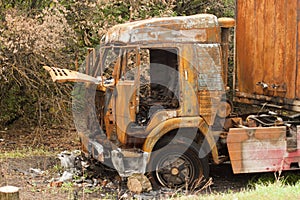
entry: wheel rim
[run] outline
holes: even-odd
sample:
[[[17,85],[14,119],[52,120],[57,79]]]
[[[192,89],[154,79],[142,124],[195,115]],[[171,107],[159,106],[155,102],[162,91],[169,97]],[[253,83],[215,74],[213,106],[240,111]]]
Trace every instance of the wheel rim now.
[[[168,155],[167,155],[160,159],[157,164],[156,167],[155,174],[158,180],[163,186],[172,187],[178,187],[182,186],[187,183],[188,183],[194,178],[195,174],[195,168],[192,161],[189,157],[184,154],[180,155],[177,153],[173,153]]]

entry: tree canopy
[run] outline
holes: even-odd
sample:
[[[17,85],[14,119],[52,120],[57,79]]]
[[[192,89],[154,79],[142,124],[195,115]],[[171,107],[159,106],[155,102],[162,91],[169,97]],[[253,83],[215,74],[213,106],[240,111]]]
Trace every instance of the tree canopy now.
[[[53,83],[41,66],[45,65],[64,68],[75,69],[83,62],[87,48],[98,45],[101,37],[109,27],[121,23],[154,17],[184,15],[189,15],[199,13],[212,13],[218,16],[234,16],[234,0],[134,0],[84,0],[80,1],[72,0],[0,0],[0,113],[0,126],[4,127],[18,123],[23,126],[29,126],[49,127],[56,124],[62,124],[71,125],[71,105],[70,96],[72,85],[68,84],[60,85]]]

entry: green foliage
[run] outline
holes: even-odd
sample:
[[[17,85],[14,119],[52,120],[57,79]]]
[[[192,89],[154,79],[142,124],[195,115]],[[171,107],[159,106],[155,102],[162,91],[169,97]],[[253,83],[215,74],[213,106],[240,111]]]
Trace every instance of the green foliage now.
[[[1,113],[0,118],[0,123],[5,125],[11,123],[16,120],[23,115],[22,105],[26,104],[28,100],[24,96],[24,92],[20,86],[16,85],[11,85],[9,88],[8,86],[6,91],[5,88],[1,89],[2,92],[1,97],[2,100],[0,106]]]
[[[78,51],[82,52],[81,50],[88,46],[93,47],[99,44],[102,36],[106,33],[107,29],[117,24],[138,20],[145,19],[152,17],[167,16],[174,16],[175,12],[171,9],[174,7],[164,2],[154,0],[142,1],[127,0],[123,1],[118,0],[106,1],[96,1],[98,2],[90,1],[75,1],[65,0],[61,2],[69,11],[67,18],[77,34],[79,41],[78,40],[79,47]],[[83,56],[82,54],[79,56]]]
[[[1,93],[0,104],[1,111],[0,122],[0,126],[7,126],[18,120],[22,126],[37,126],[50,125],[56,122],[66,121],[69,117],[65,114],[66,108],[71,104],[67,101],[70,89],[68,86],[58,86],[52,83],[49,77],[43,69],[42,65],[59,66],[66,66],[70,65],[72,56],[67,54],[76,43],[74,39],[74,34],[72,29],[68,24],[63,14],[67,12],[62,6],[57,3],[51,7],[47,7],[43,4],[41,8],[43,12],[35,12],[39,8],[33,8],[29,11],[23,1],[13,1],[13,5],[7,4],[1,4],[2,8],[9,8],[2,10],[4,18],[0,26],[0,85]],[[52,108],[56,107],[57,112]]]
[[[4,9],[13,8],[20,8],[25,10],[29,10],[29,11],[34,9],[38,9],[39,10],[44,8],[48,6],[50,6],[49,5],[51,1],[47,0],[1,0],[0,2],[0,6],[3,6]]]
[[[235,0],[177,0],[176,8],[175,9],[179,16],[180,15],[190,15],[200,13],[208,13],[216,15],[218,17],[234,17]]]

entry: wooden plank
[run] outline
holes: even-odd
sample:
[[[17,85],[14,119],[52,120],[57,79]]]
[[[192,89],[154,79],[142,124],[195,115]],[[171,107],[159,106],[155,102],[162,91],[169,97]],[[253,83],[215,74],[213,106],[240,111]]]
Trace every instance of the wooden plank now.
[[[255,40],[253,40],[255,43],[255,52],[253,70],[252,79],[253,77],[253,84],[256,85],[256,83],[261,82],[263,79],[263,67],[262,67],[264,63],[264,37],[265,27],[264,20],[265,0],[256,0],[255,5],[255,12],[256,10],[255,18],[256,24],[255,23],[256,29]],[[254,92],[258,94],[263,94],[263,90],[262,87],[256,86]]]
[[[297,47],[297,59],[296,68],[297,70],[295,80],[296,78],[296,89],[295,87],[296,98],[300,99],[300,53],[299,49],[300,39],[300,0],[298,0],[297,11],[297,30],[298,34],[297,43],[296,49]]]
[[[273,73],[274,63],[274,59],[275,53],[274,55],[275,41],[275,0],[266,0],[265,3],[265,15],[264,19],[265,19],[264,23],[265,28],[264,33],[264,62],[262,68],[263,66],[263,79],[262,81],[268,84],[272,83],[273,81],[274,74]]]
[[[237,151],[233,151],[230,153],[230,157],[232,157],[231,161],[238,161],[241,159],[242,161],[249,162],[257,162],[268,159],[283,159],[286,152],[285,150],[276,148],[278,149],[260,149],[256,150],[246,149],[245,148],[243,152]],[[252,143],[252,148],[253,148],[259,145],[266,145],[263,143]],[[241,158],[238,157],[242,154],[244,156]]]
[[[263,171],[270,171],[275,170],[269,167],[272,166],[277,169],[281,166],[281,162],[284,157],[286,150],[286,136],[285,127],[257,127],[248,129],[244,128],[234,128],[230,129],[227,139],[227,144],[228,150],[234,173],[258,172]],[[266,160],[272,160],[272,165],[268,162]],[[257,163],[260,163],[260,167],[256,168]]]
[[[262,94],[270,97],[274,96],[281,97],[280,102],[300,99],[300,66],[300,51],[298,51],[298,45],[300,41],[300,0],[291,1],[287,0],[237,0],[237,29],[236,34],[237,42],[236,46],[237,52],[237,81],[239,91],[248,94]],[[268,88],[264,90],[255,84],[259,82],[263,82],[268,84]],[[280,86],[276,89],[273,88],[272,85]]]
[[[286,41],[286,17],[287,15],[285,5],[286,7],[286,0],[282,0],[280,1],[276,1],[275,8],[275,41],[276,39],[274,51],[275,55],[274,60],[274,66],[273,71],[274,75],[273,80],[271,84],[280,85],[280,86],[284,83],[284,79],[282,75],[284,72],[285,59]]]
[[[248,58],[247,65],[247,80],[248,84],[247,87],[248,87],[250,91],[254,91],[256,85],[255,81],[252,77],[256,76],[253,70],[253,67],[256,60],[255,57],[256,47],[255,43],[252,42],[257,40],[256,39],[256,27],[255,29],[256,24],[255,9],[255,4],[256,0],[248,0],[245,2],[248,2],[247,7],[248,5],[247,12],[247,22],[246,20],[247,25],[246,32],[247,30],[246,46],[247,60]]]
[[[297,1],[288,1],[286,5],[287,12],[287,16],[286,21],[287,21],[286,40],[286,63],[283,75],[284,77],[284,81],[287,85],[287,90],[286,97],[292,99],[296,98],[295,97],[295,93],[296,71],[296,56],[297,50],[296,52],[297,30]]]
[[[235,143],[247,140],[250,138],[254,138],[260,140],[276,141],[281,140],[285,140],[286,129],[284,126],[280,127],[276,127],[266,127],[246,128],[248,129],[242,128],[233,128],[229,130],[227,141],[229,143]]]
[[[247,66],[244,66],[246,54],[245,40],[247,40],[244,38],[246,31],[246,16],[247,16],[245,11],[247,7],[246,6],[246,2],[248,1],[237,1],[236,4],[237,8],[236,27],[236,43],[237,63],[237,75],[238,87],[240,91],[244,91],[246,81],[244,81],[246,77],[245,76],[246,72],[244,71]],[[251,91],[246,91],[249,92]]]
[[[241,154],[243,151],[239,145],[242,142],[233,142],[235,143],[230,143],[230,154],[231,160],[237,160],[237,154]],[[276,144],[276,142],[278,143],[278,141],[272,140],[260,140],[262,141],[256,140],[248,140],[247,143],[251,144],[251,142],[254,148],[255,146],[255,144],[259,142],[263,143],[267,141],[270,143]],[[278,149],[278,148],[274,146],[273,148],[272,148],[265,146],[265,150],[268,151],[274,151]],[[247,151],[251,152],[256,152],[259,150],[257,149],[253,148]],[[286,142],[284,140],[280,140],[279,142],[284,143]],[[284,144],[283,146],[285,146]],[[262,156],[264,156],[263,154]]]
[[[257,51],[258,45],[264,40],[260,40],[257,38],[258,24],[257,14],[263,18],[263,12],[258,13],[256,8],[257,4],[263,7],[265,0],[260,1],[256,0],[249,0],[245,1],[241,0],[237,2],[237,13],[238,11],[237,19],[237,50],[237,67],[239,90],[244,92],[251,93],[256,92],[256,83],[259,81],[254,80],[254,77],[257,77],[258,74],[262,74],[262,68],[257,61],[256,57],[261,57]],[[264,28],[264,24],[260,26]],[[261,51],[262,55],[263,55],[263,50]]]

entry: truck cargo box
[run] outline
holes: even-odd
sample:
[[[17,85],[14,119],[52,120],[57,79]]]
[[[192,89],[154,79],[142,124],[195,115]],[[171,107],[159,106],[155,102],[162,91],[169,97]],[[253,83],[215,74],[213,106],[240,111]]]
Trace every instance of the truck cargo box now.
[[[269,105],[296,111],[300,111],[300,75],[299,60],[300,56],[298,48],[300,40],[300,0],[236,0],[236,77],[235,86],[236,92],[234,100],[237,102],[262,104],[266,102]]]

